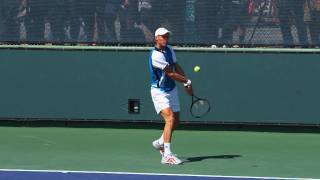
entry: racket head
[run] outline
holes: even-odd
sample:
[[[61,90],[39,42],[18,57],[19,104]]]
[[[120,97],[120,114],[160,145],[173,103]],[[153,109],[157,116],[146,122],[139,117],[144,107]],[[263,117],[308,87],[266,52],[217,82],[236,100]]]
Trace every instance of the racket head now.
[[[190,107],[190,112],[193,117],[198,118],[204,117],[204,116],[210,112],[211,108],[210,102],[208,100],[196,97],[197,96],[192,96],[192,103]]]

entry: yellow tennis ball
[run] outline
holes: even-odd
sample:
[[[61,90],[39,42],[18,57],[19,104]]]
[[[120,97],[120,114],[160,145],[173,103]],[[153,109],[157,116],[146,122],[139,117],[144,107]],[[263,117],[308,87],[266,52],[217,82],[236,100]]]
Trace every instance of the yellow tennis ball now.
[[[200,67],[199,66],[195,66],[194,68],[194,72],[199,72],[200,71]]]

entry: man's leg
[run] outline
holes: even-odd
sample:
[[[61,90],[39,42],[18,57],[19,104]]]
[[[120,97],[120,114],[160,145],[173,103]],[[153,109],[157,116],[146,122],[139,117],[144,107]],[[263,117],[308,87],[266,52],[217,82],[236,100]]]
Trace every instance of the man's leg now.
[[[176,123],[175,118],[176,115],[175,114],[170,107],[168,108],[166,108],[160,112],[160,114],[163,118],[165,122],[165,124],[163,132],[160,138],[154,141],[153,140],[153,145],[156,149],[160,150],[160,154],[163,156],[171,153],[170,145],[172,137],[172,134]],[[166,143],[167,147],[165,153],[164,145]],[[168,146],[169,143],[169,148]]]
[[[179,124],[180,122],[180,112],[174,112],[174,120],[175,118],[174,126],[173,130],[175,130]]]
[[[165,121],[165,125],[163,133],[164,135],[164,142],[166,142],[170,143],[171,141],[173,132],[180,122],[180,113],[178,112],[173,112],[171,108],[167,108],[163,110],[162,110],[160,114],[162,114],[161,115]]]
[[[171,145],[172,135],[175,128],[178,125],[179,121],[179,114],[178,112],[174,113],[171,108],[167,108],[163,110],[162,110],[160,114],[164,118],[165,122],[165,125],[163,133],[164,143],[164,153],[161,162],[163,164],[177,165],[182,163],[182,161],[174,155],[171,151]]]
[[[157,149],[161,151],[159,152],[163,155],[164,152],[163,145],[165,141],[164,140],[164,130],[160,138],[156,140],[153,142],[153,146]],[[171,137],[172,137],[172,133],[176,128],[180,122],[180,113],[178,112],[173,112],[174,120],[175,118],[173,128],[171,133]]]
[[[162,110],[160,114],[162,114],[161,115],[165,121],[164,132],[163,130],[164,146],[164,154],[165,156],[169,154],[171,154],[171,150],[170,145],[172,137],[172,134],[174,129],[175,121],[175,117],[173,112],[171,108],[167,108],[163,110]]]

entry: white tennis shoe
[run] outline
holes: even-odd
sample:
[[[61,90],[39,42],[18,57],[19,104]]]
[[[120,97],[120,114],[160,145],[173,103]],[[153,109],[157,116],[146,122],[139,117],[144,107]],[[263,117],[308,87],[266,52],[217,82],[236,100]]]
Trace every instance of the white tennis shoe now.
[[[162,157],[164,153],[164,145],[163,144],[161,145],[158,140],[156,140],[152,142],[153,147],[157,150],[159,150],[159,151]]]
[[[178,165],[183,163],[184,162],[177,157],[175,157],[177,156],[173,154],[169,154],[165,156],[162,156],[162,158],[161,163],[163,164],[174,165]]]

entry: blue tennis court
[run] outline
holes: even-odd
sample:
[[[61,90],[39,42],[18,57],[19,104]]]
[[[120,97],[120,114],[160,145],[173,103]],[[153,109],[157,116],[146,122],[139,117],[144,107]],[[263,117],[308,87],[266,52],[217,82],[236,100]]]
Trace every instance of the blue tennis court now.
[[[159,174],[137,173],[116,172],[112,172],[76,171],[59,171],[47,170],[49,171],[43,170],[16,170],[2,169],[0,172],[0,180],[45,180],[43,179],[50,180],[57,180],[55,179],[64,180],[107,180],[105,179],[112,180],[253,180],[270,179],[268,180],[277,179],[282,180],[289,179],[291,180],[299,178],[288,178],[266,177],[254,177],[228,176],[196,175],[174,174]]]

